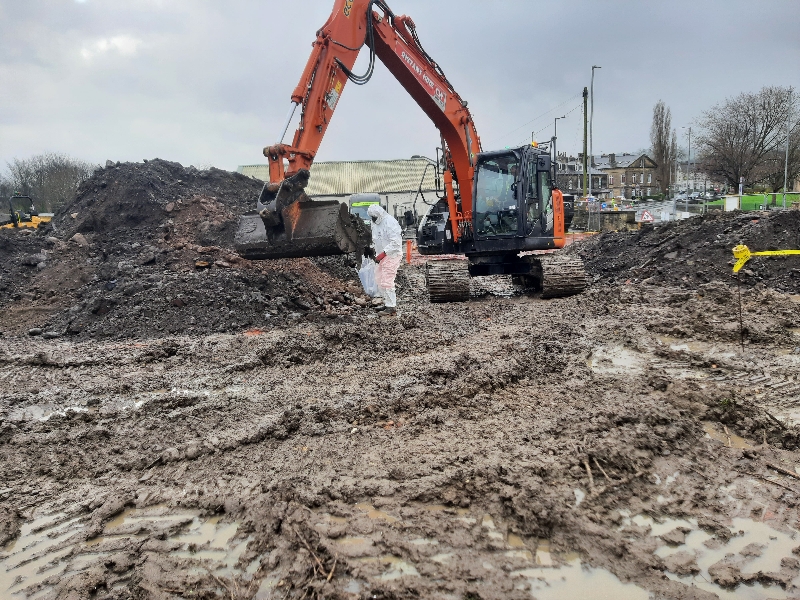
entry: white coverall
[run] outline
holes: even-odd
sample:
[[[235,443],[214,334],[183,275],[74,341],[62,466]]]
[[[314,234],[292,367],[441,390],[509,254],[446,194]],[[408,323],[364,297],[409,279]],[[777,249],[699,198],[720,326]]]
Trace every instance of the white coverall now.
[[[387,254],[376,267],[376,280],[380,293],[384,300],[384,306],[388,308],[396,308],[395,278],[402,259],[402,229],[396,219],[390,215],[379,205],[374,204],[369,206],[367,211],[372,220],[371,226],[372,238],[375,248],[376,255]]]

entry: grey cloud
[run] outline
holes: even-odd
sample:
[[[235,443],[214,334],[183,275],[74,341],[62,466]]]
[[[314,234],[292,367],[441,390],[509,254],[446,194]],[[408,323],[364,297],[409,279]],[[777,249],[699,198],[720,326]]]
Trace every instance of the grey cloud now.
[[[0,162],[52,149],[97,162],[158,156],[191,164],[214,164],[223,168],[264,161],[259,149],[275,140],[316,31],[329,15],[332,0],[277,2],[190,0],[88,0],[79,3],[72,0],[0,0]],[[590,1],[554,2],[525,1],[391,0],[392,10],[413,16],[426,49],[436,58],[472,109],[485,149],[524,142],[534,130],[545,140],[552,134],[552,119],[581,104],[575,97],[589,81],[591,64],[600,64],[595,87],[594,151],[621,151],[647,147],[652,106],[661,98],[672,108],[675,125],[689,125],[703,110],[731,95],[769,85],[800,85],[800,41],[793,30],[800,19],[800,4],[788,0],[677,2]],[[348,85],[317,159],[321,160],[407,157],[416,153],[431,154],[439,139],[436,131],[396,81],[379,65],[367,87]],[[559,123],[559,149],[579,152],[582,130],[580,108]],[[525,126],[519,126],[544,113],[548,114]],[[573,98],[556,111],[550,109]]]

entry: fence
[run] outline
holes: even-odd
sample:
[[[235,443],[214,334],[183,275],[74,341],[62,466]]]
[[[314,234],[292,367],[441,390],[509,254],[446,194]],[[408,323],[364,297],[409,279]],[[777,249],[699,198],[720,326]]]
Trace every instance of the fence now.
[[[602,231],[614,226],[620,213],[635,212],[635,224],[646,222],[656,224],[683,219],[713,211],[739,211],[784,210],[783,192],[764,194],[728,195],[718,199],[707,201],[670,200],[666,201],[639,203],[629,206],[625,205],[612,209],[602,209],[600,202],[590,202],[578,200],[574,201],[575,213],[570,230]],[[800,209],[800,192],[787,192],[785,196],[785,209]]]

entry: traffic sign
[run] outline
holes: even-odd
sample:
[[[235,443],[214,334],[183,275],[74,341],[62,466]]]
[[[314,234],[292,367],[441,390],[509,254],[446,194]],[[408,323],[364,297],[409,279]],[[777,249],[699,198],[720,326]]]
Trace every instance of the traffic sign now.
[[[640,220],[642,222],[653,222],[654,218],[649,211],[645,210],[642,213]]]

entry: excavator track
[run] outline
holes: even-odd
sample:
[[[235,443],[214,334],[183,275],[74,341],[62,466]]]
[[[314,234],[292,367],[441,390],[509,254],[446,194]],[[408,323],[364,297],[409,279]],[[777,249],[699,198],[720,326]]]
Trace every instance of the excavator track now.
[[[452,302],[461,302],[469,300],[470,294],[470,278],[467,260],[452,259],[454,260],[441,260],[429,261],[426,265],[426,282],[430,300],[435,303]]]
[[[582,259],[555,255],[537,255],[525,257],[532,263],[532,273],[538,281],[537,287],[541,292],[541,298],[552,298],[572,296],[582,292],[588,287],[588,280]]]

